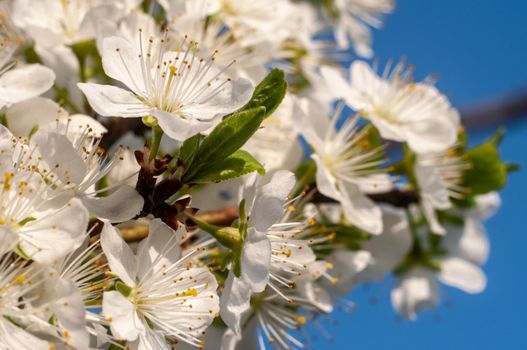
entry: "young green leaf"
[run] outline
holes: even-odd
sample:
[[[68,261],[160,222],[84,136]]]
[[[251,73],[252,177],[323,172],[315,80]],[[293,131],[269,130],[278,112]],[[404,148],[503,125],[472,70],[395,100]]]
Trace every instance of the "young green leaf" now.
[[[241,110],[242,111],[262,106],[266,108],[264,119],[271,115],[280,104],[285,96],[287,89],[287,84],[283,70],[277,69],[273,69],[256,88],[251,99]]]
[[[217,164],[224,160],[244,145],[249,138],[255,133],[263,120],[266,111],[265,107],[259,107],[235,113],[221,122],[208,136],[204,138],[195,155],[195,160],[190,167],[187,167],[182,180],[187,183],[196,178],[196,174],[204,174],[206,168],[210,168],[212,164]]]
[[[205,137],[201,134],[197,134],[185,141],[180,148],[178,156],[179,158],[187,168],[191,167],[193,161],[198,149],[202,142]]]
[[[252,155],[247,152],[242,150],[238,150],[224,160],[211,165],[210,167],[206,168],[200,173],[195,175],[194,183],[201,183],[220,182],[242,176],[255,171],[262,175],[265,174],[265,169]]]

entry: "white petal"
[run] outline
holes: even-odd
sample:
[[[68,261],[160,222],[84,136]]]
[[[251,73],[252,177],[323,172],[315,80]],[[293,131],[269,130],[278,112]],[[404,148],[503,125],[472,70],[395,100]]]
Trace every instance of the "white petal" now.
[[[324,313],[328,313],[332,312],[333,308],[332,300],[326,290],[320,286],[317,285],[314,281],[309,278],[301,278],[295,282],[296,288],[298,292],[302,297],[307,299],[310,303]]]
[[[340,201],[342,196],[337,188],[336,184],[336,180],[328,171],[323,163],[317,155],[313,154],[311,157],[315,161],[317,168],[316,173],[316,177],[317,189],[324,195],[335,200]]]
[[[283,206],[288,196],[291,192],[294,186],[296,180],[294,174],[288,171],[283,170],[272,173],[267,173],[261,181],[257,184],[259,192],[255,199],[253,208],[248,210],[250,216],[249,221],[249,225],[260,231],[265,231],[280,219],[284,211]]]
[[[243,328],[242,332],[243,336],[237,336],[229,328],[224,332],[224,336],[221,340],[221,350],[232,350],[236,349],[241,350],[262,350],[259,345],[257,337],[260,323],[257,317],[252,317],[246,314],[243,320]],[[216,344],[216,346],[207,347],[204,349],[211,350],[216,350],[218,349],[217,345],[219,343],[205,343],[211,345]]]
[[[346,96],[346,101],[351,107],[357,111],[360,111],[364,109],[368,110],[372,102],[372,95],[378,93],[382,93],[379,88],[379,85],[383,85],[381,79],[374,71],[369,64],[364,61],[355,60],[350,67],[351,85],[352,92]]]
[[[338,249],[331,254],[328,258],[328,261],[332,266],[330,273],[336,279],[337,283],[328,287],[329,290],[335,299],[347,294],[360,280],[356,278],[374,261],[370,252],[363,250],[355,252],[342,249]]]
[[[41,59],[44,65],[52,69],[56,75],[56,84],[63,87],[66,87],[70,81],[78,81],[80,68],[78,59],[71,48],[63,45],[51,47],[44,47],[36,44],[35,50]]]
[[[231,329],[227,329],[224,333],[224,334],[221,341],[221,350],[235,350],[237,345],[241,339],[242,339],[240,335],[236,335]]]
[[[21,328],[15,325],[11,322],[7,320],[2,320],[0,323],[0,339],[2,339],[2,346],[5,346],[5,349],[36,350],[49,350],[49,343],[32,335]]]
[[[35,261],[43,263],[48,263],[56,259],[62,258],[67,254],[80,246],[86,237],[86,232],[89,217],[87,211],[78,199],[73,199],[69,203],[59,210],[52,210],[42,213],[41,219],[36,212],[37,219],[29,222],[20,229],[19,233],[21,240],[20,244],[23,251]]]
[[[220,305],[220,314],[222,319],[228,327],[238,335],[241,335],[241,331],[240,324],[243,314],[250,308],[251,288],[248,284],[241,279],[235,277],[234,273],[231,270],[225,283],[224,290],[221,296]]]
[[[485,263],[489,255],[490,245],[485,227],[480,220],[469,217],[467,217],[464,224],[463,233],[458,243],[460,251],[463,253],[463,257],[476,264],[480,265]]]
[[[81,198],[83,203],[92,215],[100,218],[109,220],[112,222],[123,222],[131,219],[141,212],[144,204],[144,200],[140,194],[131,186],[124,185],[120,187],[114,192],[105,197],[89,197],[85,196]]]
[[[156,117],[161,128],[171,139],[178,141],[183,141],[197,134],[205,131],[211,128],[217,121],[201,121],[193,118],[191,119],[185,119],[179,116],[163,111],[157,109],[153,109],[149,113]]]
[[[55,75],[52,70],[44,66],[37,64],[33,64],[18,68],[13,69],[3,74],[0,78],[0,100],[9,105],[10,104],[23,101],[37,96],[49,90],[53,84],[55,79]]]
[[[433,166],[424,166],[420,164],[420,158],[418,155],[414,170],[419,187],[423,193],[428,196],[433,206],[438,209],[447,209],[451,207],[451,204],[449,198],[448,189],[444,185],[438,168]]]
[[[327,82],[332,94],[334,95],[335,99],[341,99],[348,98],[354,94],[351,88],[350,84],[344,77],[342,71],[333,67],[324,66],[320,69],[320,73]]]
[[[190,119],[212,120],[224,116],[237,110],[244,106],[251,98],[254,90],[252,83],[248,79],[238,78],[223,88],[222,92],[217,95],[213,98],[203,103],[199,103],[183,109],[183,115]]]
[[[38,145],[38,149],[44,160],[48,165],[60,179],[64,183],[80,184],[85,178],[87,170],[85,163],[81,156],[74,147],[69,139],[64,135],[56,132],[45,130],[39,130],[32,138],[32,142]]]
[[[438,303],[439,295],[439,286],[432,272],[424,269],[415,268],[403,276],[391,292],[391,298],[393,306],[398,313],[407,318],[413,320],[417,319],[417,313],[421,310],[435,307]]]
[[[306,140],[315,150],[319,149],[323,149],[325,132],[328,128],[333,127],[328,116],[329,112],[326,107],[326,106],[319,102],[310,100],[304,98],[294,104],[293,115],[294,127],[296,128],[298,133],[302,134]]]
[[[469,262],[459,258],[451,257],[440,259],[441,270],[438,275],[439,279],[444,283],[462,290],[468,293],[480,293],[486,288],[486,277],[482,270],[477,266]]]
[[[85,128],[88,127],[92,130],[89,132],[97,137],[101,137],[109,130],[105,127],[99,122],[92,117],[86,115],[80,114],[74,114],[69,116],[69,118],[65,121],[61,119],[62,125],[67,124],[69,133],[78,133],[79,131],[84,132]]]
[[[13,105],[5,111],[7,121],[10,128],[17,136],[29,136],[29,133],[36,127],[40,127],[55,121],[55,119],[65,113],[60,113],[61,109],[59,105],[51,99],[40,97],[36,97],[25,101],[17,103]]]
[[[102,248],[108,260],[111,271],[116,275],[127,285],[131,287],[136,286],[137,265],[136,258],[130,248],[123,239],[116,228],[109,223],[105,223],[101,235],[101,242]]]
[[[155,273],[163,269],[171,266],[181,258],[181,244],[186,233],[185,226],[181,225],[177,232],[168,226],[159,219],[153,219],[149,225],[149,235],[139,245],[137,250],[138,268],[138,277],[141,281],[147,273]],[[151,266],[155,261],[155,267]]]
[[[61,297],[56,299],[53,305],[53,310],[61,326],[71,334],[71,339],[69,339],[69,343],[77,349],[88,349],[89,343],[89,335],[86,326],[85,307],[81,293],[72,281],[59,280],[59,284],[55,285],[55,294]]]
[[[271,243],[267,237],[266,233],[258,231],[254,228],[250,227],[245,238],[241,254],[241,278],[246,282],[247,282],[253,292],[262,292],[267,284],[269,279],[269,271],[271,260]]]
[[[492,216],[497,210],[501,205],[501,201],[499,193],[495,192],[491,192],[486,194],[476,196],[476,202],[477,208],[475,214],[482,219],[486,219]]]
[[[0,154],[4,155],[8,153],[10,158],[13,148],[13,140],[15,137],[11,132],[6,126],[0,124]]]
[[[4,255],[16,249],[16,247],[19,242],[19,236],[10,229],[9,228],[4,226],[0,226],[0,254]]]
[[[143,327],[147,330],[143,333],[140,333],[138,343],[136,348],[132,347],[133,349],[142,350],[169,350],[174,349],[167,342],[165,338],[161,332],[152,331],[152,330],[148,328],[148,324]]]
[[[137,94],[144,96],[145,94],[145,89],[142,70],[141,67],[141,60],[139,57],[140,52],[135,46],[123,38],[115,36],[113,37],[104,38],[103,44],[102,61],[104,70],[106,75],[123,83],[131,90]]]
[[[440,152],[445,150],[452,146],[457,141],[457,134],[458,126],[445,118],[439,118],[429,119],[406,124],[404,131],[408,146],[416,153],[421,154],[433,152]]]
[[[436,213],[436,209],[434,205],[433,206],[433,201],[426,193],[422,193],[421,197],[421,202],[424,215],[430,227],[430,229],[433,233],[441,235],[446,235],[446,229],[442,226],[437,217]]]
[[[383,229],[382,214],[381,210],[374,202],[361,192],[359,186],[349,183],[342,183],[341,186],[344,190],[342,194],[341,201],[346,218],[350,221],[351,224],[372,234],[376,235],[381,234]]]
[[[374,260],[374,264],[366,269],[361,277],[367,280],[378,279],[388,272],[391,272],[396,266],[400,264],[410,249],[413,241],[406,216],[404,211],[388,206],[380,206],[383,213],[383,223],[384,231],[381,235],[375,236],[361,245],[363,249],[371,252]]]
[[[139,334],[145,331],[145,327],[139,318],[135,310],[135,306],[125,297],[117,291],[110,291],[103,294],[102,313],[106,319],[110,320],[110,327],[114,336],[119,339],[123,339],[131,341],[136,340]]]
[[[110,117],[110,116],[125,117],[142,117],[149,114],[149,109],[132,92],[114,86],[89,83],[77,83],[78,87],[85,95],[91,107],[100,115]]]

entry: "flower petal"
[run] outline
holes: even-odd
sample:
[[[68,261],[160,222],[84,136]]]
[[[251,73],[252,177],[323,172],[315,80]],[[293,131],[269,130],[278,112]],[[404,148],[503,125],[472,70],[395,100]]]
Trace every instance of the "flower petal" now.
[[[423,269],[415,268],[401,278],[391,293],[391,298],[393,306],[397,312],[406,318],[413,320],[417,319],[417,312],[423,309],[433,308],[438,304],[439,296],[439,287],[434,275],[431,271]]]
[[[187,108],[183,108],[182,112],[185,117],[189,119],[199,119],[203,121],[213,120],[233,112],[241,108],[251,99],[254,89],[252,83],[248,80],[243,78],[239,78],[232,81],[224,87],[222,88],[221,92],[214,97],[210,99],[205,100],[201,103],[193,104]]]
[[[180,225],[179,229],[175,231],[159,219],[153,219],[149,225],[149,234],[146,239],[140,242],[137,250],[138,268],[138,279],[142,281],[146,274],[156,273],[164,268],[171,266],[181,258],[181,249],[180,245],[185,237],[186,231],[183,225]],[[151,266],[155,263],[155,266]]]
[[[7,320],[0,322],[0,339],[2,339],[2,345],[7,349],[34,350],[49,350],[49,343],[34,336],[23,329],[17,326],[13,323]]]
[[[328,172],[321,159],[314,153],[311,157],[315,162],[317,167],[316,174],[316,179],[317,189],[324,195],[335,200],[340,201],[342,196],[337,188],[336,183],[336,179]]]
[[[408,146],[415,152],[419,154],[434,152],[440,152],[445,150],[452,146],[456,142],[458,126],[446,118],[437,117],[418,121],[411,123],[407,123],[404,130],[405,138],[408,143]]]
[[[52,70],[44,66],[37,64],[32,64],[19,68],[13,69],[3,74],[0,78],[0,106],[8,105],[26,100],[37,96],[45,92],[51,88],[55,79],[55,75]]]
[[[109,264],[111,271],[116,275],[127,285],[131,287],[136,286],[137,266],[137,261],[135,256],[130,248],[123,239],[116,228],[109,223],[105,223],[101,235],[101,245]]]
[[[133,341],[137,339],[140,333],[145,332],[145,327],[135,311],[135,306],[125,297],[117,291],[112,291],[103,293],[102,311],[103,315],[110,321],[110,327],[114,336],[118,339]]]
[[[67,254],[80,246],[86,237],[86,232],[89,217],[87,211],[78,199],[72,199],[69,203],[59,210],[52,210],[41,213],[35,213],[37,219],[27,223],[19,229],[19,233],[21,241],[20,245],[23,251],[34,260],[41,263],[49,263],[54,260],[62,258]]]
[[[76,150],[69,139],[64,135],[56,132],[42,129],[32,136],[32,142],[38,145],[38,149],[44,160],[53,171],[53,173],[59,177],[62,183],[67,183],[80,184],[84,179],[88,170],[81,155]]]
[[[478,266],[460,258],[452,257],[448,257],[440,259],[441,269],[438,276],[441,281],[446,284],[460,289],[468,293],[480,293],[486,288],[486,278],[484,273]]]
[[[368,281],[379,279],[386,273],[392,271],[396,266],[400,264],[410,249],[413,241],[407,219],[404,211],[388,206],[381,206],[383,221],[383,233],[377,236],[373,236],[370,240],[366,241],[362,244],[362,249],[369,251],[373,257],[373,263],[361,274],[361,278]]]
[[[113,116],[129,118],[136,117],[142,117],[149,114],[149,109],[132,92],[114,86],[89,83],[78,83],[77,85],[79,88],[85,95],[91,107],[100,115],[109,117]]]
[[[224,290],[221,296],[220,303],[220,314],[222,319],[229,328],[237,335],[241,335],[241,328],[240,324],[243,314],[250,308],[251,288],[243,279],[235,277],[234,273],[231,270],[225,282]]]
[[[332,93],[336,99],[341,99],[348,98],[353,95],[353,91],[351,87],[349,82],[345,79],[342,71],[333,67],[324,66],[320,69],[320,73],[324,79],[328,82],[328,86]]]
[[[379,207],[370,199],[364,194],[363,194],[358,186],[354,184],[346,182],[339,185],[344,190],[340,201],[343,207],[344,214],[351,224],[372,234],[377,235],[382,233],[383,228],[382,213]]]
[[[48,124],[54,121],[61,115],[60,111],[61,109],[59,105],[51,99],[40,97],[36,97],[25,101],[14,104],[5,111],[6,117],[10,130],[18,136],[29,136],[30,132],[36,127],[40,127]]]
[[[241,254],[241,277],[249,286],[252,291],[257,293],[263,291],[269,280],[269,272],[271,260],[271,243],[267,237],[266,233],[258,231],[253,227],[249,227],[246,238],[245,238]]]
[[[112,222],[123,222],[131,219],[141,212],[144,204],[144,200],[140,194],[131,186],[124,185],[120,187],[114,192],[105,197],[91,197],[85,196],[80,199],[92,215],[100,218],[109,220]]]
[[[167,112],[156,109],[152,109],[149,113],[156,117],[161,128],[171,139],[178,141],[183,141],[197,134],[205,131],[211,128],[217,121],[202,121],[192,118],[187,119]]]
[[[89,335],[86,326],[86,315],[84,302],[81,294],[73,282],[64,280],[58,280],[59,283],[55,285],[55,295],[60,297],[55,300],[53,304],[53,310],[61,326],[69,332],[71,336],[69,342],[77,349],[88,349],[89,345]]]
[[[288,171],[282,170],[271,173],[267,173],[261,180],[256,182],[258,192],[254,201],[254,206],[248,210],[250,216],[249,221],[249,225],[263,232],[278,221],[284,213],[284,204],[288,196],[291,192],[294,186],[296,180],[294,174]]]
[[[140,53],[138,49],[124,38],[113,36],[104,39],[103,43],[102,62],[105,73],[110,77],[123,83],[131,90],[138,95],[144,96],[146,91],[144,83],[141,65],[141,58],[139,58]]]

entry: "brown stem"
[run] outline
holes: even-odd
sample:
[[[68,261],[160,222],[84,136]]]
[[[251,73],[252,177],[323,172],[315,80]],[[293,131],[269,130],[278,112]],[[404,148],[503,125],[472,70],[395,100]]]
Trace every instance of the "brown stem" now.
[[[518,91],[499,97],[490,98],[487,102],[479,103],[471,107],[461,108],[461,114],[463,119],[463,123],[466,128],[471,129],[493,126],[506,123],[512,120],[527,116],[527,87]]]

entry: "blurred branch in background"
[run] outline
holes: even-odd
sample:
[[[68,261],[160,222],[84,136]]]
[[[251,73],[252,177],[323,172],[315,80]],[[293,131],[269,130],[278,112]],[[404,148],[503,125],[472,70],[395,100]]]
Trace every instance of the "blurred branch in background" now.
[[[461,109],[460,111],[462,116],[464,126],[468,129],[477,129],[490,127],[505,124],[514,120],[527,116],[527,87],[514,92],[497,97],[491,98],[484,102],[475,104]]]

